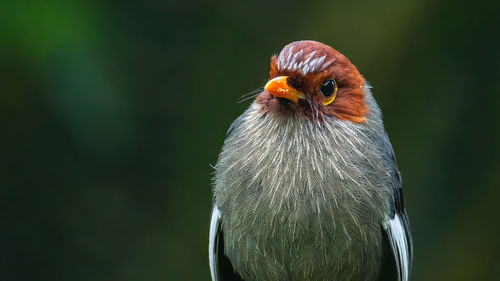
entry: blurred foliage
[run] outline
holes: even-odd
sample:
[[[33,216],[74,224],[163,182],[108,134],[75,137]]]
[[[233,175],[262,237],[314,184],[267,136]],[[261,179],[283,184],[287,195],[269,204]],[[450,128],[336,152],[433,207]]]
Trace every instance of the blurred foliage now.
[[[270,56],[289,42],[300,39],[314,39],[332,45],[350,58],[374,87],[374,92],[383,110],[387,129],[392,139],[403,175],[407,208],[411,218],[415,245],[414,280],[496,280],[500,274],[499,210],[500,132],[500,48],[498,2],[490,1],[322,1],[200,1],[50,1],[3,1],[0,5],[0,72],[1,184],[0,280],[208,280],[207,234],[211,197],[211,165],[215,163],[228,126],[250,103],[235,103],[241,95],[261,86],[266,81]]]

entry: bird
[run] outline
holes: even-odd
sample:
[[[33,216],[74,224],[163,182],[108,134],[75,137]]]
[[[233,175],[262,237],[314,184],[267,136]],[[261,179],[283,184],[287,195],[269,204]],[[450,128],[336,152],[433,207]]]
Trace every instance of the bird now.
[[[305,40],[289,43],[278,54],[271,57],[269,79],[262,91],[257,94],[247,110],[230,125],[214,170],[213,183],[213,203],[209,233],[209,262],[212,281],[244,280],[249,281],[335,281],[410,280],[413,258],[413,246],[409,221],[403,201],[402,182],[392,145],[384,127],[381,110],[374,97],[370,85],[346,56],[328,45],[316,41]]]

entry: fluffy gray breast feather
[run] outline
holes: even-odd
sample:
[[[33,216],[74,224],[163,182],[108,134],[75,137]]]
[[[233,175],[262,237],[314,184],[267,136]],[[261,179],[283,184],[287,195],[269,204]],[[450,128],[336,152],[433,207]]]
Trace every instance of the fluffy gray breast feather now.
[[[261,113],[258,104],[253,103],[247,111],[234,122],[229,131],[217,164],[214,182],[215,205],[210,238],[212,280],[220,280],[217,271],[217,237],[223,236],[223,250],[235,271],[245,280],[375,280],[381,264],[383,229],[387,233],[395,256],[400,280],[407,281],[411,262],[411,243],[406,215],[399,201],[401,184],[391,144],[384,130],[380,110],[366,86],[366,103],[370,111],[364,124],[358,124],[325,116],[325,122],[319,124],[299,115],[277,116]]]

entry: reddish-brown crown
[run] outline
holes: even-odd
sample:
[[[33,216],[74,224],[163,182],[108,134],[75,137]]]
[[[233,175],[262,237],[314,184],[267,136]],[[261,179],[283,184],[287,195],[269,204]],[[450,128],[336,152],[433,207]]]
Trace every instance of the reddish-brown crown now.
[[[279,55],[271,57],[270,79],[280,76],[288,76],[290,85],[303,92],[309,101],[301,100],[297,105],[275,97],[266,91],[262,92],[257,98],[257,103],[262,104],[262,112],[275,113],[284,113],[293,110],[314,119],[315,113],[311,108],[316,108],[321,118],[323,114],[333,116],[339,119],[359,123],[365,122],[368,111],[364,98],[364,89],[365,81],[357,69],[344,55],[327,45],[314,41],[297,41],[289,44],[283,48]],[[334,79],[338,87],[337,95],[334,101],[327,105],[323,105],[323,96],[320,90],[323,83],[330,79]]]

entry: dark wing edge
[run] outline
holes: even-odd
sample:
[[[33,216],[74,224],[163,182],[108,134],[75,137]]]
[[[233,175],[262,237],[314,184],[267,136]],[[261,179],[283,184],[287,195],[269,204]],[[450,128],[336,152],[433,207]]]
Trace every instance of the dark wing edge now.
[[[230,126],[226,133],[226,139],[231,136],[231,135],[240,125],[247,114],[246,115],[246,112],[241,115],[234,121],[233,122]]]
[[[241,280],[237,274],[233,272],[232,266],[227,258],[224,254],[223,248],[223,242],[221,222],[221,213],[216,204],[213,204],[209,234],[209,262],[211,277],[212,281],[233,280]],[[247,112],[239,116],[230,126],[226,133],[226,140],[230,137],[233,132],[238,128]],[[227,278],[228,274],[232,278]],[[220,257],[222,260],[218,261]]]
[[[212,281],[220,281],[218,269],[218,246],[219,240],[221,219],[221,215],[220,211],[214,203],[212,210],[211,221],[210,225],[209,238],[209,263]]]
[[[383,225],[383,229],[387,235],[387,239],[390,245],[394,257],[394,261],[397,269],[398,277],[398,281],[410,281],[413,259],[413,245],[409,221],[404,205],[401,175],[398,170],[394,151],[387,135],[384,136],[385,152],[389,155],[386,155],[392,167],[392,185],[394,202],[392,216],[387,218]]]
[[[216,204],[213,204],[210,227],[209,236],[209,263],[212,281],[222,281],[219,272],[219,262],[218,258],[220,253],[219,253],[219,241],[220,243],[222,233],[221,228],[221,213],[219,209]],[[230,136],[235,129],[240,125],[243,115],[241,115],[232,123],[226,133],[226,139]]]

